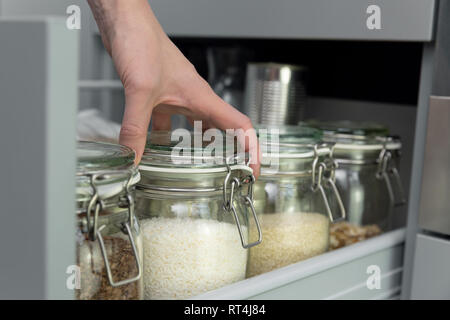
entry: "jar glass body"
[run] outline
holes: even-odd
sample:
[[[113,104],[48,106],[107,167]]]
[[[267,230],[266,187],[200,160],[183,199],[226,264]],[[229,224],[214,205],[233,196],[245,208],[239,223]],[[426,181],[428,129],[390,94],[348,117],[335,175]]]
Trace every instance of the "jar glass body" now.
[[[261,225],[262,232],[264,236],[263,241],[259,246],[250,249],[248,273],[249,277],[264,273],[309,258],[327,251],[329,243],[329,233],[330,221],[322,200],[318,192],[313,192],[311,174],[306,172],[304,176],[286,177],[266,177],[262,175],[255,184],[254,189],[255,208]],[[250,230],[251,240],[255,229],[251,224]]]
[[[145,299],[185,299],[244,279],[246,274],[248,251],[243,248],[234,216],[223,207],[224,202],[222,191],[181,193],[173,192],[151,192],[145,190],[137,190],[136,212],[141,221],[143,238],[144,260],[144,279]],[[242,197],[237,194],[234,198],[234,204],[244,237],[244,241],[248,243],[248,221],[247,208]]]
[[[143,295],[142,268],[142,243],[138,222],[135,217],[133,206],[134,202],[134,187],[141,177],[134,165],[135,154],[133,150],[127,147],[115,144],[81,141],[77,142],[77,179],[76,196],[77,202],[76,251],[77,273],[75,278],[76,298],[83,300],[120,300],[141,299]]]
[[[331,228],[330,248],[335,249],[368,239],[393,229],[396,216],[403,209],[406,199],[398,169],[399,168],[401,144],[397,141],[393,141],[385,148],[381,145],[376,145],[370,150],[364,150],[363,148],[371,145],[353,146],[345,145],[336,149],[338,167],[335,172],[336,185],[341,195],[343,203],[347,210],[346,222],[333,224]],[[337,206],[333,202],[332,207]]]
[[[347,210],[347,221],[354,225],[361,226],[374,225],[381,230],[386,231],[392,229],[392,221],[396,208],[393,203],[397,200],[390,197],[397,198],[397,189],[394,181],[390,182],[394,193],[390,195],[385,176],[378,176],[379,164],[374,161],[372,163],[364,164],[339,163],[336,173],[336,185],[340,192],[344,205]],[[391,160],[397,169],[399,166],[399,155],[394,152],[394,156]],[[393,177],[387,176],[391,181]]]
[[[391,229],[393,216],[396,210],[406,203],[405,196],[398,170],[399,166],[400,153],[402,145],[399,137],[389,135],[389,129],[380,123],[344,121],[307,121],[308,124],[321,129],[324,134],[324,140],[335,144],[333,152],[333,156],[338,165],[335,171],[336,184],[347,212],[347,224],[342,224],[344,233],[350,238],[358,241],[365,238],[365,227],[375,228],[370,230],[371,235]],[[331,205],[336,207],[336,203]]]
[[[78,214],[78,220],[76,254],[77,264],[80,269],[80,285],[76,292],[76,298],[82,300],[139,300],[143,298],[143,281],[142,276],[141,278],[128,284],[117,286],[113,286],[110,282],[108,277],[104,258],[98,236],[94,239],[90,238],[87,226],[86,212],[82,210]],[[118,204],[110,203],[108,207],[99,212],[98,225],[104,244],[106,254],[110,268],[113,281],[117,282],[136,277],[138,274],[138,268],[137,263],[142,263],[142,241],[138,219],[134,218],[130,229],[138,255],[137,261],[125,224],[129,221],[129,214],[128,209],[120,208]]]

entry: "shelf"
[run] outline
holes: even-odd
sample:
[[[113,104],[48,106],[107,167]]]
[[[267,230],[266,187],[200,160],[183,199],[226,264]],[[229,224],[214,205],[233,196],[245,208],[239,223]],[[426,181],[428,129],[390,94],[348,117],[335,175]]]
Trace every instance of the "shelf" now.
[[[123,85],[121,81],[119,80],[79,80],[78,82],[78,86],[79,90],[123,90]]]
[[[167,33],[173,36],[186,37],[226,37],[303,39],[344,40],[418,41],[422,42],[431,41],[433,37],[433,24],[436,0],[373,0],[369,1],[359,0],[240,0],[214,1],[206,0],[152,0],[151,5],[158,19]],[[366,21],[369,16],[367,9],[369,5],[376,5],[380,7],[381,15],[381,30],[369,30],[366,25]]]
[[[319,256],[242,281],[192,298],[193,299],[314,299],[386,299],[398,297],[400,291],[404,242],[405,238],[405,229],[399,229],[353,245],[323,254]],[[380,267],[381,285],[380,289],[368,289],[366,283],[368,278],[367,267],[373,265]]]

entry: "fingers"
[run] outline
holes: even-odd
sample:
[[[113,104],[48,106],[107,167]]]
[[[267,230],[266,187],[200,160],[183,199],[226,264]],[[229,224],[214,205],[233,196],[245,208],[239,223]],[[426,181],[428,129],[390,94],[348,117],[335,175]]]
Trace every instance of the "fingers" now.
[[[256,133],[249,118],[230,105],[228,104],[216,95],[209,86],[206,86],[202,92],[198,92],[198,98],[190,99],[192,103],[192,108],[202,114],[207,115],[208,122],[214,126],[222,130],[233,129],[242,129],[242,132],[237,137],[241,145],[245,146],[245,150],[250,154],[250,167],[253,169],[255,177],[259,177],[260,163],[260,153]]]
[[[133,149],[136,153],[135,163],[138,164],[140,161],[145,148],[150,120],[152,111],[152,105],[151,101],[148,101],[148,95],[135,93],[133,94],[126,94],[126,103],[119,140],[120,144],[127,146]]]

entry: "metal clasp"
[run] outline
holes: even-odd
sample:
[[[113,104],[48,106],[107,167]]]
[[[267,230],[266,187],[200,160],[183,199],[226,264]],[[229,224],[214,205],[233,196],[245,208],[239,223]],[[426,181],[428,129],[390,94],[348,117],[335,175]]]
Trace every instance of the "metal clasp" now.
[[[96,233],[98,221],[98,216],[100,211],[102,210],[103,206],[102,200],[100,198],[96,184],[97,178],[98,180],[98,175],[90,175],[90,184],[93,190],[93,195],[89,202],[87,210],[87,222],[88,236],[91,241],[96,241]],[[94,207],[93,227],[91,225],[91,213]]]
[[[126,193],[124,197],[128,210],[128,217],[129,225],[132,226],[134,225],[134,209],[135,205],[134,198],[132,195],[132,189],[133,173],[132,171],[126,185]]]
[[[109,282],[111,286],[116,287],[131,283],[140,279],[142,275],[142,266],[130,226],[133,226],[134,222],[134,200],[131,193],[133,173],[132,171],[126,185],[126,191],[125,198],[127,203],[128,213],[128,221],[122,225],[122,231],[128,235],[132,248],[134,257],[136,261],[136,265],[138,270],[137,275],[131,278],[116,282],[113,279],[109,261],[101,232],[107,225],[98,226],[98,217],[99,213],[103,207],[103,203],[99,196],[98,189],[95,182],[100,179],[108,173],[103,173],[90,175],[90,183],[93,190],[93,195],[89,203],[87,211],[87,222],[89,238],[92,242],[98,239],[100,246]],[[94,211],[93,225],[91,229],[91,214],[93,206],[95,206]]]
[[[319,145],[315,145],[314,148],[315,157],[313,161],[312,170],[312,184],[311,188],[313,192],[320,191],[326,210],[331,222],[335,222],[346,219],[346,211],[341,198],[338,190],[335,183],[335,172],[338,166],[337,162],[333,158],[334,145],[330,148],[330,152],[328,153],[326,158],[320,161],[320,156],[318,150]],[[338,218],[334,218],[324,187],[325,186],[329,185],[338,204],[341,216]],[[321,183],[324,179],[325,184]]]
[[[114,282],[110,266],[109,261],[103,239],[101,233],[102,229],[106,227],[103,224],[97,231],[97,235],[99,242],[104,261],[106,269],[109,282],[111,286],[116,287],[128,284],[136,281],[140,279],[142,275],[142,268],[141,264],[133,236],[131,230],[129,223],[128,222],[124,224],[130,241],[135,259],[138,272],[136,276],[129,279],[121,280],[123,281]]]
[[[376,178],[380,180],[384,178],[388,192],[391,205],[395,207],[403,205],[406,203],[406,199],[403,187],[399,173],[392,160],[392,154],[388,149],[387,151],[386,145],[388,140],[386,139],[384,143],[383,148],[380,153],[378,160],[378,167],[376,175]],[[396,185],[398,192],[399,200],[395,197],[394,190],[393,186],[391,182],[390,176],[393,176],[395,185]]]
[[[255,182],[255,178],[252,174],[241,181],[237,178],[233,178],[231,182],[229,182],[232,174],[232,170],[229,164],[228,158],[225,162],[227,169],[227,174],[224,180],[223,189],[223,204],[224,210],[233,214],[239,232],[241,243],[243,248],[246,249],[256,246],[262,242],[262,232],[258,218],[253,203],[253,183]],[[244,184],[248,184],[247,195],[241,195],[244,199],[246,206],[250,208],[253,218],[254,218],[258,233],[258,240],[254,242],[246,244],[242,230],[242,227],[235,207],[233,201],[235,190],[236,188],[240,188]],[[228,185],[230,185],[229,197],[227,197],[227,193]]]

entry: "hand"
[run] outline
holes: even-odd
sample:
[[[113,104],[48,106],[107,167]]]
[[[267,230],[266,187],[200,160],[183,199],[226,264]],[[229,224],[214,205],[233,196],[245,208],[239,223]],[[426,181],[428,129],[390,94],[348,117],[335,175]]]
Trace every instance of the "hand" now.
[[[183,55],[167,36],[158,22],[146,0],[88,0],[93,12],[100,30],[105,47],[112,57],[117,71],[124,86],[126,103],[119,142],[136,150],[136,164],[139,162],[144,151],[150,120],[153,116],[153,129],[162,130],[170,130],[170,114],[179,113],[185,115],[190,121],[197,120],[203,120],[203,127],[215,127],[223,130],[230,129],[241,129],[245,131],[253,128],[250,119],[218,97],[203,78],[199,76],[194,67]],[[254,162],[251,166],[256,177],[259,173],[259,155],[256,136],[254,131],[250,138],[250,143],[246,143],[246,148]]]

